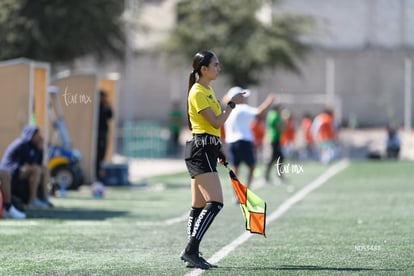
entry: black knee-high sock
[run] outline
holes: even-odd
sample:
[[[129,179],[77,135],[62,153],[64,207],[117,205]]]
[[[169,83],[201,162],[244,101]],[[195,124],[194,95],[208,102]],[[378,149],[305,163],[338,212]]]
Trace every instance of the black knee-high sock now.
[[[196,221],[189,241],[185,250],[188,253],[193,253],[198,254],[199,250],[199,245],[204,235],[213,221],[216,215],[219,213],[223,206],[223,204],[219,202],[211,201],[213,202],[208,202],[201,212]]]
[[[190,240],[192,232],[193,232],[194,226],[196,222],[199,215],[203,209],[203,207],[198,208],[194,207],[193,206],[189,214],[187,228],[187,232],[188,240]]]

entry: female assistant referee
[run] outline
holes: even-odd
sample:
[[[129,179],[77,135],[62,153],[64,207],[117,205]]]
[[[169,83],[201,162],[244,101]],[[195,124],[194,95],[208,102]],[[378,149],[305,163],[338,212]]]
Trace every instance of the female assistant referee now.
[[[207,51],[201,51],[196,53],[193,59],[193,70],[189,77],[187,103],[188,121],[188,125],[193,135],[192,139],[186,142],[185,155],[185,160],[188,171],[191,177],[192,206],[188,220],[187,232],[189,237],[187,245],[185,249],[180,256],[183,261],[187,262],[187,267],[196,267],[202,269],[208,269],[216,266],[209,263],[199,255],[199,247],[201,240],[216,216],[223,207],[223,199],[222,190],[216,167],[218,159],[223,162],[225,158],[223,152],[221,151],[220,128],[227,119],[232,110],[236,107],[236,104],[241,103],[243,99],[243,93],[235,95],[228,103],[223,111],[213,89],[210,85],[210,82],[216,79],[221,69],[218,58],[213,52]]]

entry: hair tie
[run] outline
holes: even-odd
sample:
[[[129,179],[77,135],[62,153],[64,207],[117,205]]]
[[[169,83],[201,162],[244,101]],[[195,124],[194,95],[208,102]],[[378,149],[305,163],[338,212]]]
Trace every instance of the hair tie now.
[[[193,70],[192,73],[194,75],[198,72],[195,70]]]

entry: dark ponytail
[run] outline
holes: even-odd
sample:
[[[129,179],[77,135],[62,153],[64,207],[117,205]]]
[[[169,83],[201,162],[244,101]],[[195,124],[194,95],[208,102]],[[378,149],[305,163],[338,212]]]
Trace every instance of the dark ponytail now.
[[[188,127],[191,131],[192,130],[192,126],[190,121],[189,112],[189,108],[188,99],[189,93],[192,87],[196,81],[197,80],[196,75],[197,73],[199,78],[201,75],[201,67],[204,66],[209,66],[211,60],[214,55],[215,54],[209,51],[201,51],[197,53],[196,53],[193,59],[193,65],[192,63],[193,70],[190,74],[188,83],[187,100],[187,117]]]
[[[189,130],[192,130],[192,126],[190,121],[189,112],[189,107],[188,98],[191,87],[193,86],[196,81],[196,72],[194,69],[190,74],[188,83],[187,100],[187,123]]]

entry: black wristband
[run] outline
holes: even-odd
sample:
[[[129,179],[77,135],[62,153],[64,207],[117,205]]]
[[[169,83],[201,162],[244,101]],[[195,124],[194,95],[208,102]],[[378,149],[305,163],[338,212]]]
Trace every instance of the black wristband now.
[[[233,101],[230,101],[226,104],[229,106],[233,109],[237,106],[236,105]]]

